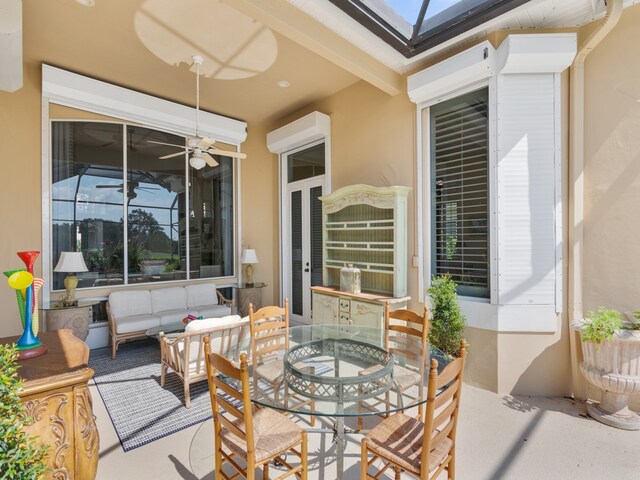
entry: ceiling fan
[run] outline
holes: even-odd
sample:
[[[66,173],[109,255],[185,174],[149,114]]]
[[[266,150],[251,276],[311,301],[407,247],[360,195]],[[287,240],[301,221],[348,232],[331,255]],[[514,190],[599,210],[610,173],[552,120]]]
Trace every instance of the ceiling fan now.
[[[196,66],[196,124],[195,137],[187,138],[186,145],[179,145],[166,143],[150,140],[147,141],[151,143],[170,146],[182,149],[182,151],[159,157],[161,159],[166,159],[176,157],[187,153],[191,154],[189,162],[193,168],[198,170],[203,168],[207,164],[214,167],[220,164],[210,155],[212,154],[226,156],[241,159],[246,158],[246,154],[242,153],[229,151],[217,148],[213,146],[217,141],[206,137],[200,137],[199,132],[199,117],[200,91],[199,87],[200,71],[200,66],[203,62],[203,58],[195,54],[192,58],[193,62]]]
[[[137,197],[136,189],[141,190],[150,191],[161,190],[161,188],[147,187],[140,187],[138,181],[132,180],[127,181],[127,198],[133,199]],[[96,185],[95,188],[116,188],[118,192],[123,193],[124,191],[124,186],[122,183],[115,185]]]

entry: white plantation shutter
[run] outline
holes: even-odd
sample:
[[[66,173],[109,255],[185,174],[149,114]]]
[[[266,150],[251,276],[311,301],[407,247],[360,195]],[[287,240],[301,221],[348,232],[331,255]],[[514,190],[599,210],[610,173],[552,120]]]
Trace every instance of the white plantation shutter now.
[[[449,274],[458,285],[458,292],[462,295],[481,297],[489,297],[488,176],[488,92],[486,88],[441,103],[431,108],[431,151],[432,239],[432,273],[436,275]]]
[[[497,158],[498,224],[498,303],[505,305],[554,305],[556,294],[556,245],[561,241],[556,239],[555,208],[556,204],[555,125],[554,121],[556,97],[554,74],[520,74],[500,76],[498,88],[498,153]]]

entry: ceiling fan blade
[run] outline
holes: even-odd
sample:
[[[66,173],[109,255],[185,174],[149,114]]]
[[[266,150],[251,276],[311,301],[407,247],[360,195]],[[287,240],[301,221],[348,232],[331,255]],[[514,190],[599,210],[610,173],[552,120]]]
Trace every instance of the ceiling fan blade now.
[[[161,159],[167,159],[179,156],[181,155],[184,156],[186,152],[185,151],[181,151],[176,153],[165,155],[158,158]]]
[[[246,158],[246,154],[238,152],[235,152],[223,150],[215,148],[210,148],[207,153],[218,155],[231,157],[240,159],[244,159]]]
[[[218,166],[219,164],[212,156],[205,152],[203,152],[202,155],[202,157],[206,162],[209,166],[214,167]]]
[[[200,148],[201,150],[205,150],[215,143],[215,140],[208,138],[205,137],[201,138],[196,148]]]
[[[120,185],[96,185],[95,188],[121,188],[123,187],[122,184]]]
[[[150,143],[168,146],[185,149],[186,150],[190,148],[188,146],[182,145],[173,144],[161,142],[151,140],[147,140],[148,143]]]

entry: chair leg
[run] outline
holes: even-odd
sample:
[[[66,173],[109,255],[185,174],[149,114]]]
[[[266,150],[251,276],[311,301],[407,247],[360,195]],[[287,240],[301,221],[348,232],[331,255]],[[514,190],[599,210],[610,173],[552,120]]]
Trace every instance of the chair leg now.
[[[184,388],[185,406],[186,408],[190,408],[190,386],[188,382],[186,380],[184,383]]]
[[[303,430],[302,434],[301,455],[301,461],[303,468],[301,474],[301,480],[307,480],[308,476],[308,465],[307,452],[308,448],[307,441],[307,432]]]
[[[451,450],[450,455],[451,453],[451,458],[447,466],[447,470],[448,478],[450,480],[454,480],[455,478],[455,445],[454,445]]]
[[[167,365],[163,362],[161,365],[161,372],[160,384],[164,389],[165,384],[167,369]]]
[[[263,464],[263,480],[268,480],[269,478],[269,462],[267,462]]]
[[[395,480],[401,480],[401,471],[400,467],[394,465],[395,475]]]
[[[115,360],[116,356],[117,346],[117,342],[115,337],[113,337],[111,338],[112,348],[112,360]]]
[[[368,463],[367,442],[364,438],[361,443],[361,455],[360,476],[360,480],[368,480],[368,469],[367,465]]]

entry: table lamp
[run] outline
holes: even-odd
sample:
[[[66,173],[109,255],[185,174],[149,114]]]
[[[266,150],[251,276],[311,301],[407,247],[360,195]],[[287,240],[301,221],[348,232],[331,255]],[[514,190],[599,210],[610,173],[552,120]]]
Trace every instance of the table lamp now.
[[[64,280],[64,284],[66,291],[66,295],[61,302],[65,306],[74,306],[78,305],[78,301],[75,296],[75,292],[78,282],[77,276],[74,274],[77,272],[86,272],[88,269],[85,263],[81,252],[61,252],[58,263],[54,269],[54,272],[62,272],[69,273]]]
[[[253,264],[259,263],[255,250],[248,248],[249,249],[244,249],[241,258],[241,264],[246,265],[246,277],[245,287],[250,288],[254,286],[253,279],[253,275],[254,269]]]

